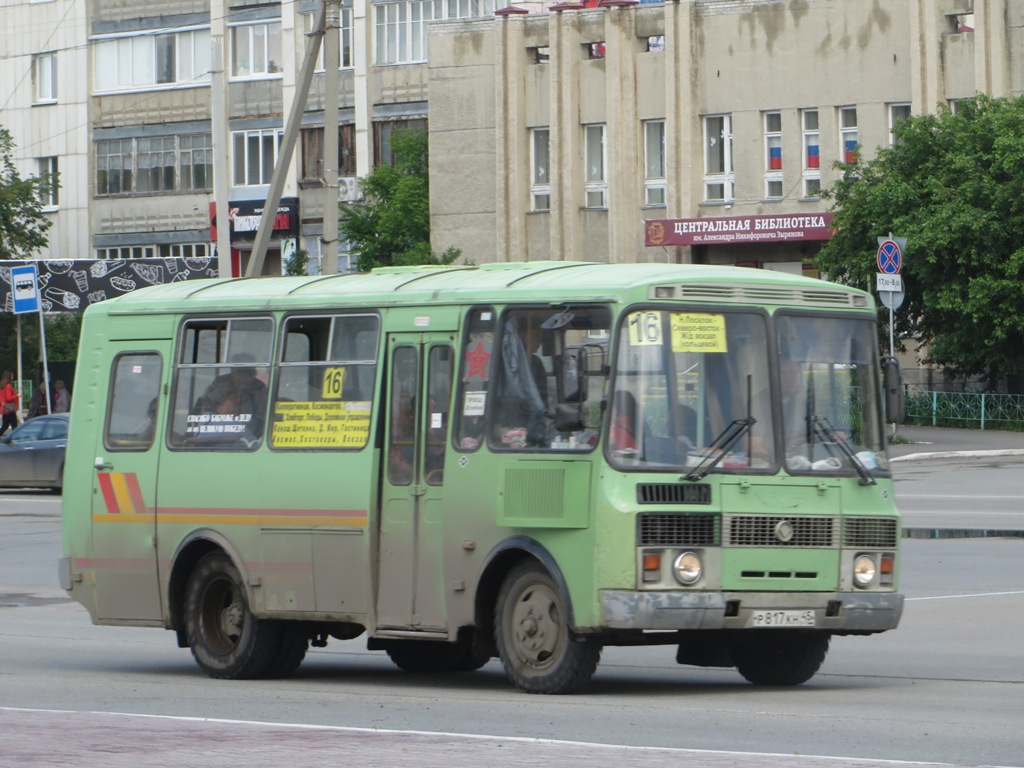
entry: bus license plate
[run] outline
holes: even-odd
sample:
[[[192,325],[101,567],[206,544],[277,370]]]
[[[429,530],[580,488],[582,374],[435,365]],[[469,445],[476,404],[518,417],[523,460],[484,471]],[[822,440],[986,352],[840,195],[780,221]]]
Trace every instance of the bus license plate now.
[[[752,613],[751,625],[755,627],[812,627],[816,626],[814,610],[759,610]]]

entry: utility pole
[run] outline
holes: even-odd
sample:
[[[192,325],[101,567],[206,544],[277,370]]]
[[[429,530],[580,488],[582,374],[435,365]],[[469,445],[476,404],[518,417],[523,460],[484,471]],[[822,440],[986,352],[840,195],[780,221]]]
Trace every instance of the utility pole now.
[[[211,110],[211,130],[214,165],[214,205],[217,221],[217,253],[218,273],[219,277],[232,277],[229,205],[229,166],[228,162],[230,137],[227,122],[227,90],[225,72],[224,36],[225,28],[224,20],[222,15],[219,19],[210,22],[218,28],[212,35]]]
[[[296,85],[296,95],[287,119],[282,143],[271,179],[270,187],[258,228],[250,259],[245,272],[246,277],[259,276],[262,272],[274,222],[301,124],[301,119],[306,107],[310,87],[325,27],[326,3],[320,3],[318,8],[306,48],[299,79]],[[336,6],[340,0],[329,0]],[[338,193],[335,186],[335,201]],[[335,162],[335,184],[337,164]]]
[[[321,254],[321,270],[323,274],[338,274],[338,218],[339,194],[338,187],[339,165],[338,90],[340,62],[340,0],[325,0],[326,15],[324,43],[325,51],[324,167],[325,183],[323,194],[323,214]]]

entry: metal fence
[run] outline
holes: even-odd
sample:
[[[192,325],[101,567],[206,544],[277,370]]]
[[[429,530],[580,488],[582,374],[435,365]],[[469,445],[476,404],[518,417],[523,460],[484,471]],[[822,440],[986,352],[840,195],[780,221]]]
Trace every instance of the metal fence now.
[[[906,423],[924,425],[968,428],[1014,430],[1024,431],[1024,395],[960,392],[928,391],[911,391],[906,394]]]

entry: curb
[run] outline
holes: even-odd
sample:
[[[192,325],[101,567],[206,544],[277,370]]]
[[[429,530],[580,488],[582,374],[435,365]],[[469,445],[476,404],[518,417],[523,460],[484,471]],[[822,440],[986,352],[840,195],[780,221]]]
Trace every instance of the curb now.
[[[977,458],[1007,456],[1024,455],[1024,449],[1001,449],[997,450],[959,451],[946,451],[922,452],[889,458],[890,462],[923,460],[928,459],[961,458],[973,457]]]

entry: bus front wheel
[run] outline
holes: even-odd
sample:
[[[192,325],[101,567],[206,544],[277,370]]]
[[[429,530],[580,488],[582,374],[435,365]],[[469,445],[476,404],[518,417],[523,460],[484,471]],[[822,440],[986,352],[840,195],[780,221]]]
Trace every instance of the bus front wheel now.
[[[281,646],[281,627],[279,622],[261,622],[252,615],[239,571],[225,554],[214,551],[201,559],[190,577],[186,591],[185,618],[188,641],[193,655],[201,669],[212,677],[226,679],[248,679],[260,677],[268,670]]]
[[[788,686],[800,685],[813,677],[824,661],[830,643],[830,635],[823,632],[812,632],[806,633],[781,630],[765,630],[732,645],[730,650],[738,671],[746,680],[755,685]]]
[[[520,689],[529,693],[558,694],[575,692],[589,681],[597,667],[601,651],[600,645],[574,639],[568,624],[568,612],[560,590],[547,572],[535,563],[525,562],[514,568],[507,576],[500,590],[495,611],[495,637],[499,656],[508,677]]]

